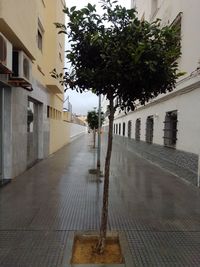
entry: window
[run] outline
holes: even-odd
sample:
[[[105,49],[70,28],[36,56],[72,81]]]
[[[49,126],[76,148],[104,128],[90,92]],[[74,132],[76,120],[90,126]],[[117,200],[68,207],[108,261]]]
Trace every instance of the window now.
[[[116,134],[118,134],[118,124],[116,124]]]
[[[135,0],[131,0],[131,8],[136,8],[136,2],[135,4],[136,1]]]
[[[151,12],[152,18],[154,16],[158,8],[158,0],[151,0]]]
[[[145,20],[145,12],[144,12],[141,18],[141,22],[144,22]]]
[[[43,41],[44,29],[41,22],[39,18],[38,19],[38,25],[37,40],[38,48],[39,48],[41,52],[43,48]]]
[[[44,0],[41,0],[44,7],[45,7],[45,3]]]
[[[38,47],[42,52],[42,35],[40,31],[38,29]]]
[[[171,27],[173,27],[177,29],[177,33],[179,38],[180,38],[179,42],[180,50],[181,48],[181,31],[182,17],[182,12],[180,12],[176,17],[172,23],[171,22]]]
[[[121,135],[121,123],[119,123],[119,135]]]
[[[123,123],[123,130],[122,133],[124,137],[125,135],[125,128],[126,126],[124,121]]]
[[[153,140],[153,127],[154,125],[153,116],[148,116],[146,122],[146,142],[150,144],[152,144]]]
[[[32,101],[28,100],[27,115],[27,132],[33,132],[34,115],[34,103]]]
[[[115,127],[116,125],[114,123],[114,135],[115,133]]]
[[[59,58],[62,63],[62,56],[60,52],[59,53]]]
[[[175,147],[177,139],[177,111],[175,110],[176,111],[171,111],[166,113],[164,124],[164,146],[171,147]]]
[[[132,123],[130,119],[128,122],[128,138],[131,138],[131,133]]]
[[[135,128],[135,139],[138,141],[140,141],[140,137],[141,123],[141,119],[138,118],[136,121]]]
[[[50,108],[51,107],[47,106],[47,118],[51,117],[50,116]]]

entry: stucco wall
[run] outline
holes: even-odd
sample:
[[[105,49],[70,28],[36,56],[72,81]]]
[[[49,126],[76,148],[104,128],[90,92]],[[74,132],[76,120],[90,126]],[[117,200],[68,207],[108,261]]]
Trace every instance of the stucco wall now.
[[[131,138],[135,139],[135,122],[137,118],[141,118],[141,135],[140,137],[142,141],[145,141],[146,126],[146,120],[148,116],[153,116],[154,124],[153,139],[153,143],[163,145],[163,135],[164,123],[166,112],[177,110],[177,117],[178,121],[177,128],[178,129],[177,136],[177,140],[176,149],[188,152],[198,154],[200,153],[200,142],[199,137],[200,127],[199,118],[196,114],[200,114],[200,105],[197,103],[200,103],[200,88],[199,88],[190,92],[176,96],[166,101],[149,106],[144,107],[144,108],[126,115],[119,116],[114,122],[115,124],[126,122],[126,131],[125,136],[127,136],[127,125],[129,120],[133,121],[132,122],[132,131]],[[122,136],[122,130],[121,133]]]
[[[70,139],[70,123],[64,121],[58,120],[50,119],[50,154],[54,153],[56,151],[68,143],[69,143]]]
[[[138,13],[140,19],[144,14],[146,20],[154,20],[159,17],[162,21],[161,23],[165,25],[167,24],[170,25],[174,20],[179,13],[182,12],[181,35],[182,38],[181,43],[181,49],[182,55],[179,61],[180,70],[186,72],[188,75],[197,68],[199,59],[200,59],[199,50],[200,36],[197,32],[197,27],[200,23],[200,18],[199,14],[200,6],[200,0],[193,0],[190,2],[187,0],[158,0],[158,7],[156,11],[152,15],[151,6],[152,0],[136,0],[136,6]]]
[[[85,126],[80,125],[72,123],[71,122],[70,135],[70,139],[71,141],[75,139],[77,137],[87,132],[87,127]]]

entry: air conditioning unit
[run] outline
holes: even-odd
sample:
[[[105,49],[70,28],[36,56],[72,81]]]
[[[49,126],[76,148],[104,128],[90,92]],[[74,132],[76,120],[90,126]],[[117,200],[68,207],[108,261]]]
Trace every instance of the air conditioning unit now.
[[[13,72],[12,79],[16,78],[16,79],[20,80],[19,79],[23,80],[28,83],[31,84],[32,76],[32,63],[30,59],[28,57],[23,51],[19,51],[17,50],[18,51],[13,51],[13,69],[12,67]]]
[[[4,74],[13,72],[12,71],[12,45],[0,31],[0,66],[0,72]]]

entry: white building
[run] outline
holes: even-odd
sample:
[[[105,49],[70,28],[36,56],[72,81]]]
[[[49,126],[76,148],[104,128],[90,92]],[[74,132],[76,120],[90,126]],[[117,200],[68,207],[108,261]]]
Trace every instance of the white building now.
[[[119,144],[127,145],[127,148],[141,154],[146,158],[158,164],[181,177],[196,185],[198,184],[198,156],[200,152],[200,122],[199,118],[200,110],[200,52],[199,48],[200,38],[200,18],[199,14],[200,6],[200,0],[194,0],[190,1],[184,0],[134,0],[131,5],[137,9],[139,18],[147,20],[151,22],[157,18],[161,19],[162,25],[181,24],[181,49],[182,55],[179,59],[179,70],[187,73],[177,83],[176,89],[173,92],[161,95],[146,105],[138,107],[134,112],[130,112],[126,115],[122,112],[120,113],[116,112],[114,126],[115,141]]]

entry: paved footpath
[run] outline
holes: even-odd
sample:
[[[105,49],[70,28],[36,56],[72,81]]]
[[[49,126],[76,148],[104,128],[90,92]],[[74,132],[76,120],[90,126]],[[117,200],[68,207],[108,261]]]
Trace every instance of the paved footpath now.
[[[94,168],[97,156],[91,146],[91,136],[84,135],[45,160],[40,162],[20,176],[13,180],[12,183],[0,189],[0,267],[63,267],[63,256],[65,252],[65,246],[72,231],[81,230],[96,230],[99,226],[102,189],[103,183],[97,183],[92,175],[88,173],[89,169]],[[122,146],[114,144],[111,171],[109,230],[122,231],[127,239],[132,256],[134,266],[200,266],[200,191],[179,179],[131,153],[123,150]]]

